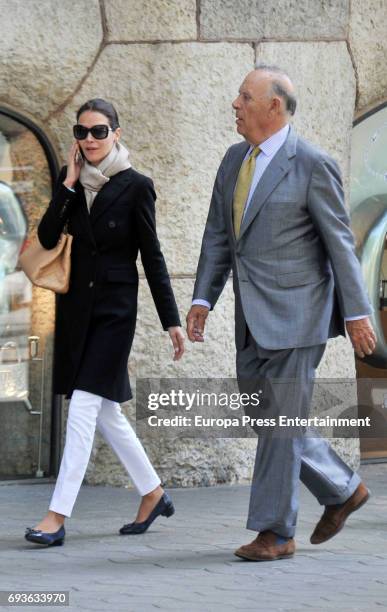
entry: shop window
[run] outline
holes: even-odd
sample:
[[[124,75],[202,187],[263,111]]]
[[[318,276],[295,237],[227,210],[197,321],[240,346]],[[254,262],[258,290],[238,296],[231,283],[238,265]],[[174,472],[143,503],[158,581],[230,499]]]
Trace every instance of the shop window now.
[[[43,134],[29,121],[7,110],[0,111],[0,413],[2,437],[0,448],[0,479],[41,476],[49,472],[51,425],[51,391],[52,349],[55,309],[55,297],[48,292],[34,288],[17,265],[19,252],[28,237],[34,230],[51,197],[53,180],[56,171],[55,157]]]
[[[387,264],[386,236],[387,228],[387,103],[364,115],[355,122],[352,138],[350,200],[352,227],[356,237],[357,251],[361,264],[363,275],[374,311],[372,321],[377,337],[377,345],[374,354],[363,359],[356,359],[356,366],[358,382],[359,416],[371,416],[372,428],[361,437],[362,457],[370,459],[387,457]]]

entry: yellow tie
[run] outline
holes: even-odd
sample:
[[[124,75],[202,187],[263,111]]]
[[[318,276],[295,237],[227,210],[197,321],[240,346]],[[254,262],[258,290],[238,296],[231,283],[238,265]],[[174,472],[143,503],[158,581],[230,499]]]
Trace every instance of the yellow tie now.
[[[233,213],[234,231],[237,239],[239,236],[242,219],[245,206],[249,193],[254,173],[256,161],[256,158],[260,152],[259,146],[255,146],[248,158],[243,162],[240,169],[234,194],[233,205]]]

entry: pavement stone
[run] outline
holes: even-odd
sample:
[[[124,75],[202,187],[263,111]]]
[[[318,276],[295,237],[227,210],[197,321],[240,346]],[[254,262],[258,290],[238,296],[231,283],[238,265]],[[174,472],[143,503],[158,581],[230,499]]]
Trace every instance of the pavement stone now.
[[[42,549],[26,542],[23,537],[25,527],[34,525],[45,512],[53,489],[54,483],[1,484],[0,489],[0,590],[68,590],[70,594],[69,610],[145,612],[159,610],[177,610],[181,612],[209,612],[242,610],[290,612],[339,610],[345,612],[387,610],[387,464],[362,465],[360,472],[373,495],[365,507],[351,517],[345,529],[335,538],[319,547],[309,544],[309,536],[323,511],[308,491],[302,488],[297,535],[297,554],[293,559],[266,563],[251,563],[236,558],[232,553],[239,545],[254,539],[254,533],[245,529],[250,487],[241,485],[171,490],[177,513],[169,519],[159,518],[146,534],[138,536],[120,536],[117,529],[135,515],[138,499],[134,490],[107,486],[83,486],[72,516],[66,523],[66,541],[63,547]],[[34,606],[34,610],[55,610],[54,606]],[[0,610],[15,610],[10,606],[0,606]]]

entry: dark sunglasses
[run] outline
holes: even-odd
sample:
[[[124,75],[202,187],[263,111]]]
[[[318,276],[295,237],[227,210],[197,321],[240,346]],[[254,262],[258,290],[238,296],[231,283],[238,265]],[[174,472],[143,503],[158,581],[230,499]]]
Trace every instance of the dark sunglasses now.
[[[99,125],[95,125],[90,128],[88,128],[80,124],[73,125],[73,134],[76,140],[82,140],[86,139],[89,132],[91,132],[92,136],[96,139],[101,140],[107,138],[109,131],[113,131],[112,128],[107,125],[103,124]]]

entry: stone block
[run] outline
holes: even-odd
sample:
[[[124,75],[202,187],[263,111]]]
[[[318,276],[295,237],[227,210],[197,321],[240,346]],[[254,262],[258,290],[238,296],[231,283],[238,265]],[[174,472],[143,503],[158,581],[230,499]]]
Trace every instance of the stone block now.
[[[287,40],[317,39],[321,40],[338,39],[345,39],[349,16],[349,0],[340,0],[336,2],[329,0],[240,0],[237,4],[231,0],[202,0],[200,16],[200,34],[202,39],[216,40],[220,39],[257,41],[262,39]]]
[[[173,349],[168,333],[163,331],[146,281],[142,278],[140,285],[137,326],[129,366],[130,373],[135,377],[178,378],[235,377],[234,313],[234,299],[231,280],[229,281],[214,310],[209,314],[206,326],[205,339],[204,343],[191,343],[187,338],[185,343],[186,351],[181,360],[176,362],[172,361]],[[194,279],[172,279],[173,286],[183,327],[185,328],[185,318],[191,304]]]
[[[387,50],[387,6],[385,0],[369,0],[365,2],[360,0],[352,0],[351,5],[351,12],[349,34],[349,41],[357,71],[359,96],[358,103],[358,110],[377,102],[385,99],[387,86],[386,62]]]
[[[6,0],[0,0],[1,27],[0,48],[0,100],[37,118],[43,119],[66,99],[75,89],[86,73],[97,53],[102,39],[102,30],[99,4],[98,0],[88,0],[88,2],[53,2],[49,0],[13,0],[11,4]]]
[[[140,3],[135,0],[109,0],[105,4],[108,34],[108,39],[116,41],[135,41],[196,39],[197,35],[196,12],[196,0],[146,0]]]

